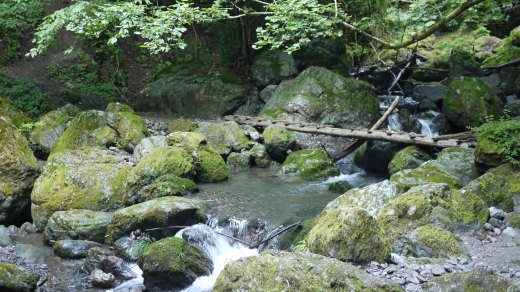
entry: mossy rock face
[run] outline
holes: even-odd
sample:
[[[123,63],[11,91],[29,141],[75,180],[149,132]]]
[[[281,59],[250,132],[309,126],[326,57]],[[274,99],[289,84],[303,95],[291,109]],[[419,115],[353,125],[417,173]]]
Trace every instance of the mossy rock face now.
[[[177,66],[171,69],[171,73],[163,75],[145,87],[136,101],[137,106],[141,109],[146,110],[153,110],[166,111],[183,116],[189,116],[209,118],[220,117],[231,112],[246,102],[248,87],[242,84],[240,77],[230,70],[217,66],[213,68],[201,66],[199,62],[190,62],[190,63]]]
[[[135,148],[140,142],[144,138],[149,135],[147,127],[142,118],[135,114],[134,113],[133,109],[126,105],[117,103],[112,103],[107,106],[107,109],[105,115],[108,125],[117,130],[121,145],[126,151],[133,152]]]
[[[167,146],[165,147],[159,147],[152,150],[144,156],[141,160],[131,171],[126,181],[125,194],[125,203],[129,204],[142,201],[141,197],[141,193],[145,187],[154,183],[159,178],[164,175],[174,175],[179,177],[190,178],[194,177],[195,171],[194,161],[191,155],[187,153],[184,149],[174,146]]]
[[[296,136],[293,132],[289,131],[282,127],[278,126],[270,126],[264,129],[263,135],[264,137],[264,142],[267,152],[271,158],[279,162],[283,162],[287,156],[287,150],[293,150],[296,146]]]
[[[502,41],[499,47],[493,50],[493,54],[484,60],[482,66],[484,68],[500,66],[512,62],[520,60],[520,31],[512,31],[509,36]]]
[[[308,234],[307,245],[311,252],[335,258],[344,261],[350,261],[358,263],[364,263],[372,261],[383,262],[387,260],[390,256],[390,245],[386,236],[375,219],[369,213],[363,209],[352,205],[342,205],[334,201],[328,205],[318,218],[316,224]]]
[[[88,110],[77,114],[63,133],[56,141],[51,151],[50,158],[57,153],[67,150],[73,150],[88,146],[95,147],[95,146],[104,147],[108,145],[115,145],[118,138],[117,132],[109,126],[106,118],[104,112],[92,110]]]
[[[489,217],[489,211],[486,202],[479,197],[475,193],[466,191],[454,190],[451,195],[451,212],[454,219],[465,224],[476,224],[481,225],[487,222]]]
[[[496,167],[509,161],[506,156],[506,152],[511,152],[510,156],[513,156],[514,149],[520,149],[520,120],[509,120],[511,121],[497,122],[491,122],[484,125],[479,129],[482,129],[477,139],[477,145],[475,153],[475,162],[479,165],[487,167]],[[517,159],[520,159],[520,154],[517,150]],[[514,157],[509,157],[509,159],[514,159]]]
[[[413,71],[412,75],[412,79],[419,81],[428,82],[432,82],[441,81],[447,78],[450,68],[448,60],[449,60],[449,54],[443,53],[431,57],[419,67]]]
[[[141,236],[137,237],[122,237],[115,241],[113,245],[115,250],[119,256],[126,260],[135,262],[138,260],[139,256],[147,250],[152,242],[150,238],[146,236]]]
[[[168,146],[167,139],[165,136],[150,136],[152,137],[143,138],[140,142],[135,148],[133,153],[132,156],[134,163],[139,163],[143,157],[155,148],[164,147]]]
[[[173,133],[178,131],[183,132],[193,132],[197,130],[198,128],[198,124],[194,121],[181,118],[180,119],[176,119],[171,122],[168,127],[168,130]]]
[[[285,160],[280,170],[281,174],[293,174],[310,180],[339,175],[340,173],[338,166],[334,164],[324,149],[320,148],[308,149],[292,152]]]
[[[264,117],[302,122],[313,122],[321,124],[331,124],[342,128],[367,127],[377,118],[379,105],[370,85],[354,78],[347,78],[321,67],[310,67],[301,73],[294,79],[282,82],[276,89],[273,95],[265,105],[260,115]]]
[[[0,290],[10,292],[27,292],[34,291],[40,277],[37,273],[29,271],[17,265],[4,263],[0,263]]]
[[[329,190],[337,193],[342,194],[352,189],[353,188],[351,184],[346,181],[338,181],[329,184],[328,187]]]
[[[333,201],[344,205],[349,204],[358,206],[363,208],[373,216],[378,216],[384,206],[393,199],[403,193],[403,191],[399,184],[386,180],[381,182],[369,185],[362,188],[356,188],[349,190],[344,194],[340,196]]]
[[[308,253],[292,253],[281,251],[268,250],[257,257],[249,257],[227,264],[216,280],[214,291],[221,291],[337,291],[405,291],[395,282],[374,277],[348,263],[319,255]]]
[[[297,64],[292,55],[279,51],[268,51],[256,57],[252,64],[251,71],[255,85],[260,86],[265,86],[271,84],[275,84],[283,80],[296,75],[298,72]]]
[[[24,220],[28,217],[30,204],[30,193],[34,182],[39,173],[37,161],[32,152],[25,137],[19,132],[7,117],[0,116],[0,216],[0,224],[8,225],[14,223],[18,223],[18,220]]]
[[[11,101],[9,98],[0,96],[0,116],[4,116],[4,117],[8,118],[15,127],[20,128],[23,124],[32,122],[32,119],[25,113],[21,111],[20,111],[12,105]]]
[[[402,170],[407,169],[413,169],[418,167],[425,162],[431,159],[435,158],[432,154],[424,149],[417,146],[409,146],[399,151],[392,159],[388,165],[388,170],[391,176],[392,175]]]
[[[161,176],[152,183],[142,188],[139,192],[132,195],[127,193],[124,197],[125,205],[131,205],[139,203],[153,199],[161,197],[170,196],[184,196],[192,193],[198,191],[197,185],[191,180],[186,178],[182,178],[171,174]]]
[[[413,255],[420,257],[442,257],[446,258],[454,256],[455,257],[468,255],[468,253],[458,236],[449,231],[445,230],[430,224],[420,227],[413,231],[410,237],[411,244],[414,250]]]
[[[65,239],[80,240],[88,240],[103,243],[105,239],[105,235],[108,227],[112,220],[112,212],[105,212],[86,210],[69,210],[67,211],[57,211],[50,217],[44,231],[44,242],[48,244],[52,241],[65,240]]]
[[[249,140],[240,126],[236,123],[231,121],[232,122],[213,123],[207,122],[203,122],[199,123],[199,130],[207,139],[210,145],[217,150],[218,154],[226,156],[232,151],[239,152],[243,149],[248,147]]]
[[[173,197],[169,196],[151,200],[125,208],[117,210],[114,214],[112,221],[108,228],[106,241],[110,243],[122,237],[129,235],[132,231],[140,229],[141,230],[151,228],[171,226],[187,226],[198,223],[205,222],[207,216],[206,211],[206,206],[203,202],[196,200],[191,200],[180,197]],[[156,237],[172,236],[176,230],[164,230],[151,233]]]
[[[180,147],[184,149],[189,153],[193,151],[198,149],[202,145],[207,145],[207,138],[203,134],[196,132],[187,132],[175,131],[167,136],[167,141],[168,145],[172,146],[176,146]]]
[[[226,163],[226,165],[230,168],[237,170],[241,169],[244,170],[248,169],[251,165],[254,158],[253,157],[251,151],[243,151],[239,153],[231,153],[228,157]]]
[[[484,200],[488,207],[494,206],[508,212],[513,211],[514,207],[513,200],[513,196],[520,194],[520,171],[510,164],[506,164],[490,170],[464,187],[463,191],[467,194],[474,194]]]
[[[48,220],[55,211],[75,209],[86,209],[96,211],[109,211],[121,208],[124,188],[123,184],[132,168],[125,161],[129,159],[128,154],[95,147],[88,147],[76,150],[68,150],[54,155],[47,162],[40,177],[36,181],[31,196],[32,205],[31,212],[34,223],[39,230],[43,230]]]
[[[499,291],[503,292],[510,291],[516,291],[520,290],[520,285],[514,281],[505,277],[496,274],[484,268],[477,268],[469,272],[454,273],[442,275],[442,276],[433,278],[422,286],[423,291],[427,292],[448,291],[463,291],[480,292]]]
[[[406,239],[409,232],[418,227],[428,223],[433,223],[446,227],[453,224],[450,215],[448,211],[449,205],[448,201],[451,193],[449,187],[445,184],[427,184],[422,186],[412,188],[408,191],[392,200],[386,205],[380,213],[379,222],[389,239],[394,251],[402,252],[406,252],[407,244],[408,240]],[[446,213],[447,218],[440,222],[435,222],[439,219],[435,214],[442,213]],[[435,208],[441,208],[444,210],[439,210],[434,213]]]
[[[162,239],[151,244],[147,250],[139,257],[138,262],[139,266],[143,271],[144,283],[148,290],[153,291],[176,291],[185,288],[191,284],[197,277],[210,274],[213,267],[212,262],[203,251],[180,238],[172,237]]]
[[[272,162],[267,152],[266,146],[257,142],[251,142],[252,146],[250,150],[251,155],[254,160],[254,164],[258,167],[263,168],[268,168],[271,164]]]
[[[99,247],[102,245],[94,241],[78,240],[74,240],[67,239],[61,240],[56,241],[53,247],[54,254],[62,258],[67,259],[78,259],[86,257],[89,249],[95,247]]]
[[[474,149],[458,148],[444,148],[439,154],[436,160],[431,160],[424,163],[420,166],[414,169],[406,169],[398,172],[391,176],[390,181],[400,184],[404,189],[429,183],[446,183],[452,188],[456,189],[465,185],[478,176],[478,171],[474,162]]]
[[[64,132],[68,121],[74,116],[79,113],[80,109],[73,105],[69,104],[55,111],[51,111],[40,118],[30,133],[29,139],[32,144],[36,146],[39,151],[45,154],[49,154],[51,151],[56,141]]]
[[[443,106],[442,111],[451,122],[462,128],[473,127],[479,126],[484,120],[486,116],[494,115],[497,116],[501,113],[502,102],[492,91],[487,84],[477,78],[467,78],[461,77],[451,82],[443,99]]]

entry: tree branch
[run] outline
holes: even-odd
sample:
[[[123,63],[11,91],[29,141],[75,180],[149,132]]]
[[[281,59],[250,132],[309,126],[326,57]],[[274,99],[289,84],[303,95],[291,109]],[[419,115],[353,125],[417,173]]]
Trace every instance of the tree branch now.
[[[392,49],[396,49],[403,48],[422,40],[430,36],[431,35],[442,26],[454,19],[468,9],[484,1],[485,0],[469,0],[463,3],[450,13],[446,17],[441,19],[427,29],[421,33],[415,36],[411,39],[407,41],[396,44],[390,43],[365,32],[362,31],[358,28],[346,22],[342,22],[342,25],[347,29],[359,33],[363,36],[380,44],[387,48]]]
[[[248,16],[259,15],[273,15],[273,13],[271,12],[250,12],[252,13],[248,13],[237,15],[226,17],[229,19],[234,19]]]

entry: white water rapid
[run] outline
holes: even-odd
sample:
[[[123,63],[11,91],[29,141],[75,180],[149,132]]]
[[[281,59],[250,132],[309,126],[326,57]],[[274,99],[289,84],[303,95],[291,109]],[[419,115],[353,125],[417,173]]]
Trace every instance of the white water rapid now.
[[[435,132],[431,130],[432,120],[428,119],[418,119],[418,120],[421,125],[421,134],[423,134],[430,138],[438,136],[438,133]]]

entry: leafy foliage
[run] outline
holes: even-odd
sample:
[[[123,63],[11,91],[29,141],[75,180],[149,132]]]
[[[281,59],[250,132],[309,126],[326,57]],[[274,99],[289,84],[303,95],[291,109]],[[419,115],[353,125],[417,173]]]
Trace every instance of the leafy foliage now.
[[[503,123],[509,119],[509,113],[506,109],[504,114],[497,122],[493,116],[486,117],[486,123],[476,128],[471,129],[486,135],[486,138],[496,143],[497,153],[502,155],[511,163],[516,166],[520,166],[520,134],[520,123]]]
[[[15,110],[20,110],[34,117],[35,117],[40,115],[51,109],[50,100],[51,98],[49,93],[42,90],[39,87],[36,83],[28,79],[16,79],[10,78],[4,75],[0,75],[0,95],[9,98]]]

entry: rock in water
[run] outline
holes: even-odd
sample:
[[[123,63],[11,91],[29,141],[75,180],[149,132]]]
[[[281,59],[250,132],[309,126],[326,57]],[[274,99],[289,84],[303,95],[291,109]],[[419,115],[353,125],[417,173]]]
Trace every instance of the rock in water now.
[[[340,173],[338,166],[333,163],[325,150],[321,148],[315,149],[306,149],[293,152],[287,157],[279,171],[284,174],[293,174],[310,180],[330,177],[339,175]]]
[[[270,126],[265,128],[263,133],[264,137],[264,141],[267,152],[271,158],[279,162],[283,162],[288,155],[288,150],[294,150],[296,146],[296,135],[282,127],[278,126]]]
[[[19,131],[15,127],[7,117],[0,116],[0,224],[8,225],[14,223],[22,223],[25,219],[29,217],[30,199],[30,193],[34,182],[39,172],[37,161],[28,145],[27,141]]]
[[[203,251],[179,238],[173,237],[168,237],[152,243],[148,249],[139,257],[138,264],[143,271],[144,283],[149,291],[169,291],[182,289],[190,285],[198,276],[210,274],[213,267],[212,262]]]
[[[217,278],[214,290],[219,291],[335,291],[403,291],[403,289],[393,281],[376,278],[348,263],[319,255],[307,253],[292,253],[281,251],[268,250],[257,257],[250,257],[229,263]]]
[[[59,211],[55,212],[49,219],[44,231],[44,242],[49,243],[52,239],[53,241],[70,239],[77,240],[89,240],[102,243],[104,242],[107,229],[107,227],[112,220],[112,213],[108,212],[104,212],[87,210],[83,210],[73,209],[75,210]]]

